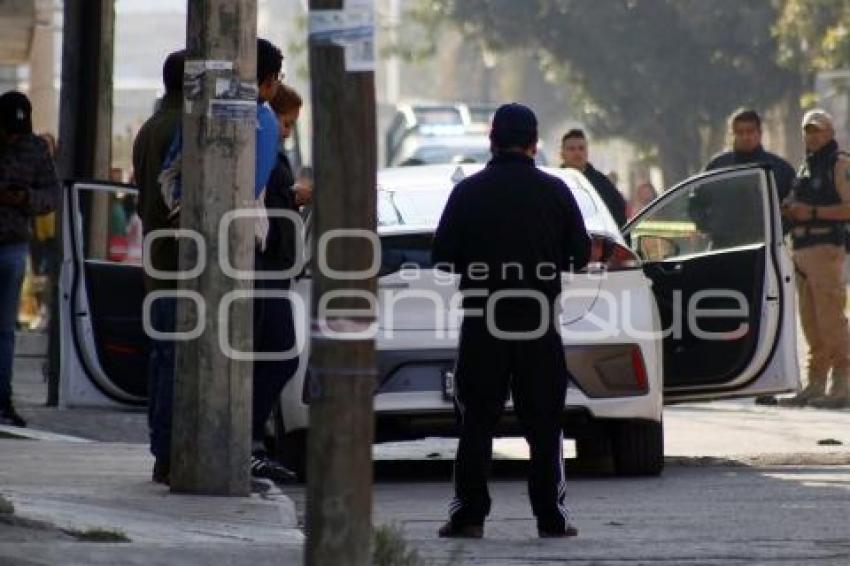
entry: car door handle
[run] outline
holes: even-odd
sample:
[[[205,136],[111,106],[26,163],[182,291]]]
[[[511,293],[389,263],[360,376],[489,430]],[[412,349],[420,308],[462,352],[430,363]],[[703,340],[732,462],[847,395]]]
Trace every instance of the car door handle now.
[[[680,275],[683,273],[683,264],[681,263],[666,264],[662,263],[657,263],[652,265],[658,272],[665,276]]]

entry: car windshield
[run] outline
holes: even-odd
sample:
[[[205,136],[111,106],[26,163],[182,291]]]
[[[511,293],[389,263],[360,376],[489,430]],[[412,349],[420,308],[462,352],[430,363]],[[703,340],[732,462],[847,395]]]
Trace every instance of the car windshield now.
[[[414,154],[412,158],[412,162],[423,165],[434,164],[461,163],[485,163],[490,160],[491,154],[489,146],[430,146],[418,149]]]
[[[450,193],[450,189],[438,189],[426,187],[407,187],[401,190],[383,189],[379,191],[378,200],[378,223],[380,227],[405,227],[429,229],[434,230],[438,223],[444,207]],[[591,196],[582,188],[572,188],[571,191],[577,202],[584,218],[587,229],[591,231],[604,231],[606,224],[603,216],[597,208]]]

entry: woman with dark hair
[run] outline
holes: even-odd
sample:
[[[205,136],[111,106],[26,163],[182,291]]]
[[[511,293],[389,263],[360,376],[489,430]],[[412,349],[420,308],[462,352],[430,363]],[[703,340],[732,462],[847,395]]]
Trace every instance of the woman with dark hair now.
[[[303,183],[297,186],[289,159],[283,151],[279,151],[277,162],[266,187],[264,205],[269,214],[269,229],[263,240],[258,242],[255,257],[255,271],[282,272],[292,269],[296,261],[297,247],[305,244],[297,241],[301,236],[292,219],[273,216],[274,211],[287,210],[297,213],[300,207],[311,201],[312,187]],[[264,445],[265,425],[277,402],[284,387],[298,368],[298,354],[286,360],[258,360],[254,362],[253,412],[252,433],[253,447],[251,465],[252,476],[280,482],[294,481],[295,474],[268,456]],[[295,333],[291,302],[288,298],[256,297],[254,301],[254,352],[281,354],[295,350]],[[291,137],[303,103],[301,98],[291,87],[280,84],[269,103],[277,118],[282,142]],[[291,287],[290,279],[258,280],[254,282],[257,290],[289,291]]]

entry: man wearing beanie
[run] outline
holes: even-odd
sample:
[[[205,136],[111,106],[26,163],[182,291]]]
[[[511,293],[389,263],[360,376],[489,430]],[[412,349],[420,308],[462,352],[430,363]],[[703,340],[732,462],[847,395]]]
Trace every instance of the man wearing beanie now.
[[[33,217],[53,211],[59,196],[59,187],[54,166],[46,142],[32,133],[31,106],[26,96],[18,92],[10,91],[0,96],[0,423],[22,427],[27,425],[13,407],[11,382],[14,362],[15,333],[21,288],[24,277]]]
[[[531,458],[529,494],[540,537],[574,537],[578,532],[570,523],[566,507],[561,424],[568,375],[553,307],[562,290],[560,272],[581,270],[589,260],[590,242],[579,208],[565,183],[535,168],[534,159],[538,138],[536,117],[530,109],[519,104],[507,104],[495,112],[490,136],[493,158],[482,171],[460,182],[451,194],[436,232],[432,252],[436,268],[460,273],[465,312],[455,370],[457,411],[459,418],[460,439],[454,470],[455,497],[451,504],[449,521],[438,531],[441,537],[480,538],[491,503],[487,487],[487,474],[492,454],[492,437],[509,392],[529,445]]]

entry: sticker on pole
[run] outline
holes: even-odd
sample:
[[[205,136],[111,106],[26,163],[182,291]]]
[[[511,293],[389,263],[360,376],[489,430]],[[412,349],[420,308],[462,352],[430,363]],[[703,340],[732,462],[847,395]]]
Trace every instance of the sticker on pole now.
[[[345,64],[347,72],[374,72],[376,64],[375,29],[375,12],[373,0],[345,0],[344,8],[340,10],[314,10],[309,13],[309,42],[314,45],[335,45],[345,48]]]
[[[220,99],[214,99],[210,101],[209,110],[209,116],[215,120],[241,121],[252,122],[256,119],[256,102],[252,101]]]

